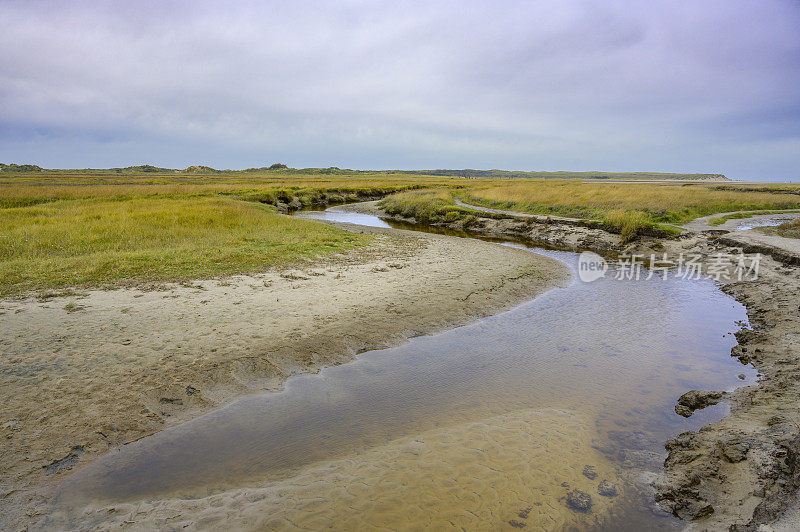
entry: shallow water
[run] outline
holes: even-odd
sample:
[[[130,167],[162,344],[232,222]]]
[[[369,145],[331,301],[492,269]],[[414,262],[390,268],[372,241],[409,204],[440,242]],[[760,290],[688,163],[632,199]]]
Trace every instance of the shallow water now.
[[[588,284],[575,280],[567,287],[552,290],[512,310],[439,334],[415,338],[400,347],[362,353],[354,362],[287,380],[284,392],[247,397],[217,411],[126,446],[75,473],[60,486],[57,498],[68,505],[170,497],[197,497],[231,490],[220,499],[261,526],[352,529],[373,526],[412,528],[458,525],[466,528],[526,526],[535,529],[671,529],[680,525],[675,519],[651,512],[652,498],[639,480],[661,467],[664,441],[684,430],[696,429],[726,414],[725,405],[709,408],[686,420],[673,413],[676,399],[688,389],[727,389],[754,381],[755,373],[729,356],[738,322],[747,320],[744,308],[709,282],[672,279],[615,280],[610,276]],[[302,216],[372,225],[386,221],[336,210]],[[566,496],[573,488],[591,494],[593,505],[587,513],[568,508]],[[534,250],[576,267],[577,253],[540,250]],[[602,479],[616,484],[619,495],[606,498],[597,492]]]
[[[738,224],[735,229],[737,231],[748,230],[757,227],[772,227],[780,225],[799,216],[796,214],[785,214],[783,215],[776,215],[773,217],[768,217],[756,216],[745,220]]]
[[[388,228],[392,226],[386,221],[376,216],[372,215],[345,211],[343,207],[332,207],[324,211],[306,210],[297,211],[293,216],[318,220],[356,224],[374,227]]]

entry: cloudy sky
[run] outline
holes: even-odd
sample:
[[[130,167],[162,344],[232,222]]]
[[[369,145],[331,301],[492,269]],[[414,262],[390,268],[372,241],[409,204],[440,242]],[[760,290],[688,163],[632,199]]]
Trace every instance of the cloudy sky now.
[[[0,2],[0,162],[32,162],[47,167],[110,167],[146,163],[170,167],[205,164],[219,168],[243,168],[283,162],[295,167],[334,166],[353,168],[491,168],[537,170],[639,170],[724,173],[732,178],[800,179],[800,1],[715,1],[466,1],[216,2],[74,2],[25,0]]]

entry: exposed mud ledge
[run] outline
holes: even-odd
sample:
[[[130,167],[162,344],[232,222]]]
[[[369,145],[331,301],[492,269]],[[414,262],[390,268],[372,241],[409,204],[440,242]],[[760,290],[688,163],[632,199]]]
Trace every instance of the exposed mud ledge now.
[[[482,236],[522,239],[536,244],[577,251],[588,249],[603,252],[615,252],[621,250],[624,246],[621,236],[603,229],[601,223],[582,220],[543,217],[521,214],[517,216],[476,212],[476,219],[466,227],[463,219],[448,223],[433,224],[432,227],[460,231],[468,231]],[[416,224],[415,219],[387,215],[378,205],[377,200],[358,204],[348,205],[347,210],[372,214],[402,222]]]
[[[665,464],[666,476],[657,486],[658,498],[665,507],[681,518],[693,520],[692,528],[700,530],[757,530],[760,525],[781,522],[783,513],[793,505],[800,482],[800,384],[800,372],[798,311],[800,287],[796,268],[767,256],[763,261],[758,281],[737,282],[724,285],[722,289],[746,306],[752,329],[742,329],[736,335],[739,344],[731,352],[744,363],[751,363],[761,374],[759,385],[737,389],[726,398],[733,410],[729,416],[694,433],[684,433],[666,443],[669,454]],[[737,250],[726,245],[732,240],[722,238],[695,246],[709,252]],[[780,523],[781,528],[796,529],[800,523]],[[745,247],[745,252],[766,252],[764,248],[757,250]],[[784,259],[784,252],[772,255]],[[787,263],[798,264],[792,256]]]

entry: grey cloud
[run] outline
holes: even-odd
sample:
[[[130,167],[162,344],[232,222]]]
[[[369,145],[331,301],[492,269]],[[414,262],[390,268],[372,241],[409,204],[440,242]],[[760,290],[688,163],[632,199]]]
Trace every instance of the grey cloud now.
[[[133,161],[176,167],[197,163],[238,168],[282,160],[295,166],[324,165],[377,168],[490,167],[525,169],[569,169],[717,171],[736,177],[798,178],[800,135],[791,122],[800,106],[800,8],[792,1],[719,3],[703,2],[352,2],[199,3],[195,2],[124,3],[4,2],[0,9],[0,161],[34,162],[56,167],[114,166]]]

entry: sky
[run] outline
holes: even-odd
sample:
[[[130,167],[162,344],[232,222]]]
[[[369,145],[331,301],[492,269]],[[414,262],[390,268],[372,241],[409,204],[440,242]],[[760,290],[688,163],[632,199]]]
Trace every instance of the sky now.
[[[800,180],[800,0],[716,1],[436,1],[154,2],[4,1],[0,10],[0,162],[31,163],[50,168],[102,168],[144,164],[178,168],[199,164],[235,170],[281,162],[290,166],[371,169],[492,168],[522,170],[656,171],[722,173],[734,179]]]

